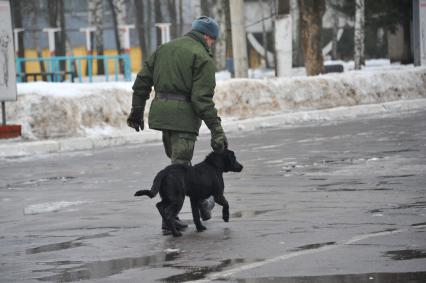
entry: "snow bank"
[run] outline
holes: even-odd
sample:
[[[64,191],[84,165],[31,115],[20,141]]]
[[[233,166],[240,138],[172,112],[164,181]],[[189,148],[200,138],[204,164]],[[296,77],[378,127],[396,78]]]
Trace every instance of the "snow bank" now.
[[[377,103],[406,99],[426,98],[426,68],[405,68],[400,70],[357,72],[349,72],[341,74],[331,74],[314,77],[302,77],[258,79],[235,79],[217,82],[215,100],[220,114],[225,117],[243,118],[261,116],[281,112],[288,112]],[[18,84],[18,102],[7,104],[7,118],[9,123],[20,123],[23,127],[23,137],[27,139],[43,139],[68,137],[91,136],[99,134],[104,135],[111,131],[126,128],[126,118],[130,109],[131,101],[131,83],[120,82],[84,84],[74,83],[48,83],[39,82],[33,83]]]
[[[380,103],[402,99],[410,99],[426,97],[426,68],[412,68],[408,70],[403,70],[380,72],[350,72],[342,74],[331,74],[313,77],[300,77],[258,80],[248,79],[238,79],[230,80],[219,83],[216,92],[215,99],[220,113],[225,116],[250,117],[280,111],[287,111],[321,109],[342,106],[350,106],[362,104]]]
[[[97,128],[103,128],[108,127],[121,128],[125,126],[126,120],[131,102],[131,83],[95,83],[91,84],[53,83],[37,82],[33,83],[18,84],[18,98],[17,103],[10,103],[7,107],[8,121],[18,123],[22,125],[23,137],[30,139],[43,139],[76,136],[85,136],[87,132]]]

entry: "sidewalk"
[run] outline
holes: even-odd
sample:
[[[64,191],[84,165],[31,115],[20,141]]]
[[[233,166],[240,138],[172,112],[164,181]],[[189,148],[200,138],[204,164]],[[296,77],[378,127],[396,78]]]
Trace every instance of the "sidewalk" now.
[[[361,117],[366,117],[376,115],[396,115],[411,111],[420,111],[426,109],[426,99],[416,99],[412,100],[405,100],[376,104],[360,105],[349,107],[340,107],[327,109],[303,111],[287,113],[280,113],[264,116],[240,120],[233,118],[223,118],[223,126],[226,132],[250,131],[252,130],[277,126],[292,126],[311,122],[332,121],[350,119]],[[67,152],[81,150],[96,149],[121,145],[125,144],[157,142],[161,141],[161,132],[147,129],[142,132],[135,132],[130,129],[124,129],[110,136],[86,137],[79,137],[50,140],[28,141],[23,141],[19,139],[0,141],[0,157],[19,157],[38,154],[44,154],[58,152]],[[208,135],[208,129],[203,125],[199,134],[203,136]]]

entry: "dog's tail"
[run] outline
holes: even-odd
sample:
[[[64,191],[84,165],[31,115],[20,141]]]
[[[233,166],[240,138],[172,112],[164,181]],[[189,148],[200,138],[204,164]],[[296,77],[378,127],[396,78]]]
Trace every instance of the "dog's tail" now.
[[[158,193],[161,187],[162,182],[165,175],[165,170],[163,170],[159,172],[154,179],[153,184],[151,188],[151,190],[140,190],[135,193],[134,196],[141,196],[145,195],[151,198],[154,198]]]

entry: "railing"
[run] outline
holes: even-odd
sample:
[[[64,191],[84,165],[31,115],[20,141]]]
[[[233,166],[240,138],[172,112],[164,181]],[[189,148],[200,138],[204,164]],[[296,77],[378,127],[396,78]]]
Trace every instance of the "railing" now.
[[[68,75],[71,82],[74,82],[74,78],[78,78],[79,83],[84,81],[83,73],[83,62],[86,62],[87,70],[87,77],[89,82],[93,82],[93,68],[94,60],[102,60],[104,66],[105,74],[101,75],[105,77],[105,81],[109,81],[111,76],[113,76],[115,81],[119,81],[120,67],[120,61],[122,61],[124,80],[129,81],[131,80],[131,71],[130,58],[129,54],[122,54],[118,55],[99,55],[77,56],[56,56],[44,58],[16,58],[17,74],[17,82],[23,82],[27,81],[27,77],[33,77],[35,80],[39,75],[45,80],[53,82],[60,82],[66,80]],[[22,73],[22,65],[27,62],[43,62],[45,67],[46,72],[34,73]],[[109,67],[112,60],[113,67],[113,75],[109,74]],[[65,65],[61,69],[61,62]]]

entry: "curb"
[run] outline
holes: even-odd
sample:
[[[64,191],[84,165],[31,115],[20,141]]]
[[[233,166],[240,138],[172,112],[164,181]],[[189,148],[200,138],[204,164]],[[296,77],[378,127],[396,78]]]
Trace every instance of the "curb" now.
[[[299,125],[307,122],[343,120],[358,117],[367,117],[377,115],[402,113],[412,111],[420,111],[426,109],[426,99],[415,99],[390,102],[379,104],[358,105],[349,107],[340,107],[328,109],[303,111],[297,112],[275,114],[271,113],[270,116],[257,117],[242,120],[228,119],[223,119],[223,126],[226,132],[234,132],[249,131],[277,126],[284,126]],[[161,141],[161,132],[148,129],[142,133],[122,133],[106,137],[79,137],[53,140],[18,142],[8,142],[4,144],[0,144],[0,157],[19,157],[37,154],[45,154],[49,153],[96,149],[121,145],[128,144],[155,142]],[[202,136],[210,134],[207,128],[204,124],[200,130],[200,135]]]

